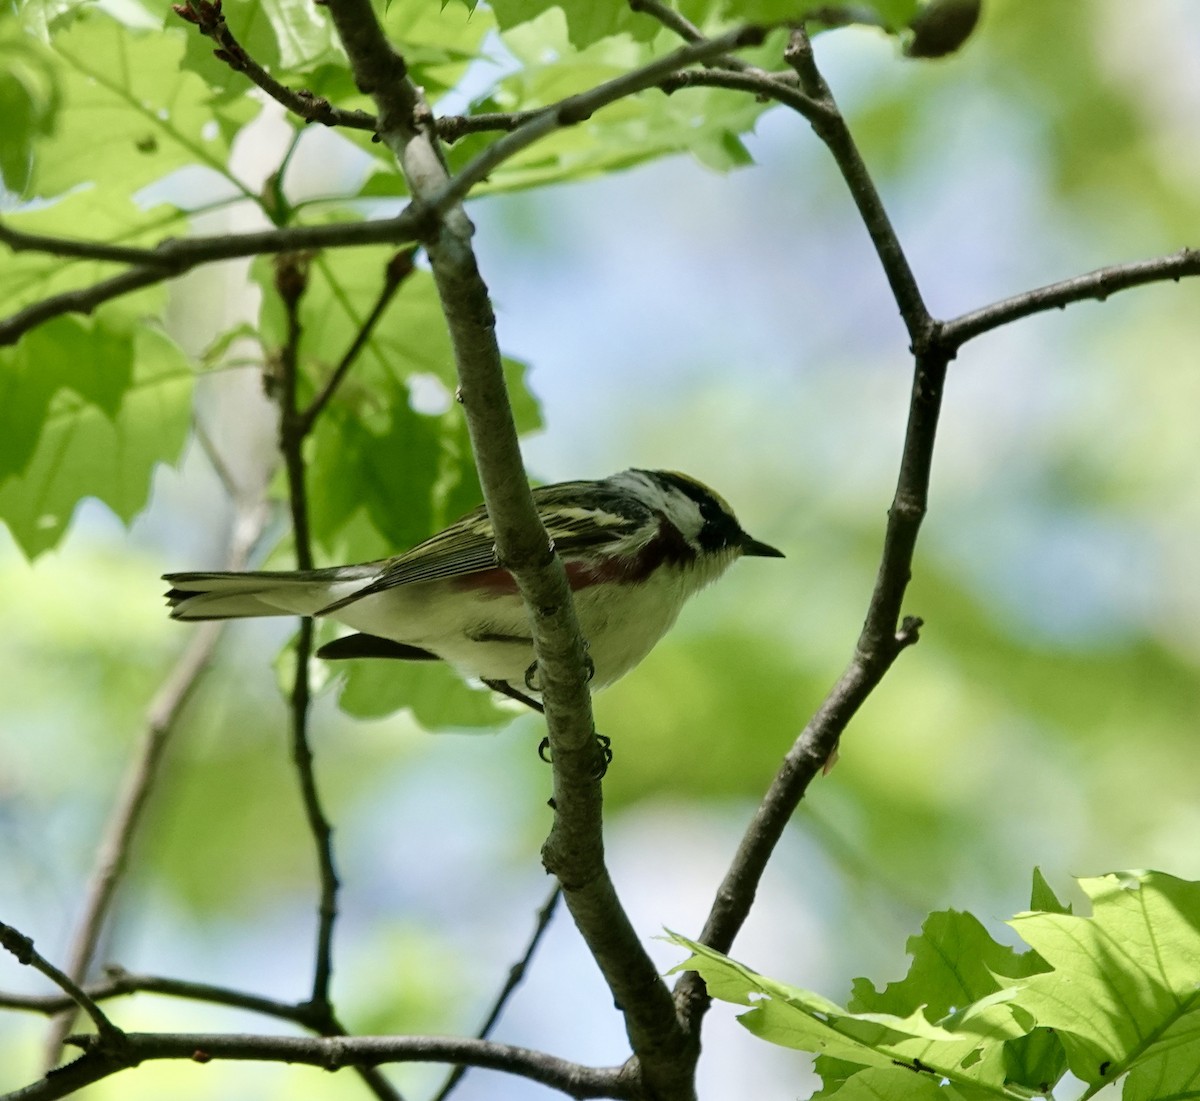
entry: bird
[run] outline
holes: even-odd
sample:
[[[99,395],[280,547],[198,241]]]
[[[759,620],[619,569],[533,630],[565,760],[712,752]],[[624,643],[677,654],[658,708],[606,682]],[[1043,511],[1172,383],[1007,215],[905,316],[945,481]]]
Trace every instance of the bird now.
[[[513,575],[497,560],[492,523],[483,505],[405,553],[365,563],[300,571],[194,572],[164,574],[171,618],[184,621],[290,615],[331,618],[354,631],[320,647],[317,657],[332,661],[364,657],[446,661],[463,676],[540,709],[535,653],[527,613]],[[695,478],[674,471],[631,469],[597,480],[576,480],[533,488],[535,507],[565,568],[586,646],[591,688],[607,687],[639,664],[673,625],[686,600],[720,577],[740,557],[783,557],[782,552],[746,534],[723,498]]]

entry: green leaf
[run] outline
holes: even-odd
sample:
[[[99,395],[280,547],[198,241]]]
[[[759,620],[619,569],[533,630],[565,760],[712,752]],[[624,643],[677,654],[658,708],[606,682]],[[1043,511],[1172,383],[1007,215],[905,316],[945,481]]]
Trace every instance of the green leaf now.
[[[824,1089],[814,1096],[814,1101],[818,1099],[835,1098],[839,1101],[948,1101],[947,1095],[929,1075],[916,1073],[905,1067],[892,1066],[866,1068],[853,1075],[828,1093]]]
[[[493,729],[512,719],[516,712],[489,690],[467,685],[453,669],[439,662],[407,662],[379,659],[364,659],[337,663],[335,668],[345,673],[338,699],[342,711],[359,718],[376,718],[407,709],[421,726],[430,731]]]
[[[461,410],[450,397],[457,382],[452,346],[431,275],[417,270],[404,281],[316,426],[309,470],[310,506],[313,533],[324,555],[335,561],[365,560],[402,551],[434,533],[482,500]],[[393,254],[390,249],[364,249],[320,254],[309,265],[306,290],[300,301],[302,400],[306,402],[322,389],[356,336],[382,285],[385,265]],[[267,347],[278,347],[286,337],[286,317],[274,287],[272,262],[260,259],[251,271],[264,290],[260,329]],[[506,359],[504,366],[518,432],[528,432],[541,424],[538,405],[524,384],[525,365]],[[416,375],[430,388],[441,388],[446,412],[422,413],[413,409],[411,393]]]
[[[950,910],[931,914],[923,924],[921,935],[909,938],[906,948],[913,961],[905,978],[878,991],[865,979],[856,980],[849,1007],[856,1010],[908,1014],[921,1005],[937,1021],[951,1016],[1003,989],[996,976],[1019,977],[1045,971],[1048,967],[1033,953],[1019,954],[995,941],[973,914]]]
[[[726,0],[722,7],[724,19],[766,23],[795,22],[815,12],[820,19],[820,9],[830,9],[830,5],[819,0]],[[882,27],[894,32],[906,27],[920,7],[918,0],[862,0],[846,6],[858,22],[870,22],[873,15]],[[835,5],[831,7],[836,12],[839,6]]]
[[[145,327],[132,335],[132,382],[114,415],[95,403],[98,396],[111,404],[114,396],[100,383],[89,389],[86,401],[75,387],[58,389],[45,408],[44,425],[21,472],[0,483],[0,515],[27,556],[31,558],[56,545],[64,535],[79,501],[92,495],[105,503],[126,523],[145,506],[155,465],[176,460],[182,449],[189,427],[192,376],[182,352],[165,335]],[[109,368],[118,373],[123,369],[121,340],[110,336],[97,340],[96,347],[115,359]],[[40,396],[21,400],[36,404]]]
[[[186,216],[175,207],[162,205],[147,209],[135,204],[115,180],[96,187],[83,188],[49,203],[4,215],[5,224],[14,230],[80,239],[84,230],[89,239],[106,243],[147,247],[169,234],[182,235],[186,229]],[[122,270],[124,266],[109,262],[67,258],[39,252],[27,251],[4,256],[0,269],[0,314],[7,315],[49,296],[89,286]],[[104,310],[112,317],[121,316],[131,321],[159,311],[165,300],[165,292],[159,284],[105,303]]]
[[[1061,902],[1055,894],[1039,868],[1035,867],[1033,871],[1033,884],[1032,888],[1030,910],[1070,915],[1072,911],[1072,907]]]
[[[645,38],[654,35],[659,28],[644,17],[639,17],[624,0],[560,0],[556,3],[547,3],[541,0],[491,0],[490,4],[500,30],[507,30],[536,18],[552,8],[560,12],[568,29],[570,45],[581,50],[603,39],[626,33]]]
[[[702,945],[673,933],[667,938],[694,954],[676,968],[698,971],[713,998],[755,1007],[737,1019],[753,1033],[771,1042],[832,1057],[865,1066],[890,1067],[898,1062],[916,1067],[915,1057],[920,1053],[921,1064],[943,1074],[957,1069],[963,1061],[964,1038],[928,1021],[919,1007],[905,1018],[888,1013],[854,1013],[817,994],[771,980]],[[964,1042],[971,1051],[981,1047],[983,1042],[971,1036]],[[948,1053],[945,1060],[938,1059],[941,1051]]]
[[[606,106],[584,122],[554,132],[506,161],[474,193],[479,194],[545,185],[622,169],[668,154],[690,151],[709,166],[723,171],[749,162],[749,156],[738,140],[769,106],[743,93],[719,88],[696,87],[680,90],[669,96],[655,88]],[[582,50],[575,47],[560,9],[551,8],[532,20],[506,32],[504,42],[521,66],[472,105],[473,112],[528,110],[538,108],[622,74],[678,46],[678,42],[665,33],[651,42],[639,42],[626,35],[602,38]],[[452,169],[457,170],[495,139],[493,135],[472,135],[453,144],[448,151]],[[759,50],[744,53],[766,64],[777,63],[783,40],[782,31]]]
[[[25,335],[14,348],[0,349],[0,485],[9,477],[22,474],[30,462],[54,398],[63,389],[93,405],[110,419],[116,415],[133,376],[134,340],[132,333],[107,327],[102,321],[61,316]]]
[[[1122,1101],[1160,1101],[1164,1100],[1200,1097],[1200,990],[1186,1000],[1170,1025],[1137,1058],[1131,1068],[1122,1093]]]
[[[1019,954],[997,943],[973,915],[955,911],[932,913],[922,927],[921,936],[910,938],[906,947],[913,960],[906,978],[878,991],[865,979],[856,980],[848,1009],[908,1015],[923,1007],[925,1014],[959,1035],[958,1045],[942,1044],[922,1049],[912,1044],[904,1045],[901,1053],[926,1065],[960,1073],[974,1083],[1002,1088],[1010,1074],[1003,1044],[1023,1037],[1034,1024],[1029,1014],[1012,1006],[1014,992],[997,979],[996,974],[1015,977],[1045,970],[1046,965],[1033,953]]]
[[[208,167],[245,193],[226,168],[232,135],[261,109],[253,97],[243,96],[217,107],[212,90],[195,74],[182,68],[183,30],[166,34],[134,31],[95,11],[54,36],[53,45],[64,99],[53,141],[38,143],[27,193],[51,197],[100,178],[119,179],[128,194],[190,163]]]
[[[1079,880],[1094,907],[1091,918],[1051,912],[1018,915],[1010,923],[1053,968],[1052,972],[1031,977],[1022,984],[1019,1003],[1034,1014],[1039,1024],[1062,1033],[1072,1072],[1092,1086],[1111,1081],[1142,1060],[1156,1069],[1143,1071],[1143,1082],[1186,1052],[1195,1066],[1200,1066],[1195,1020],[1200,952],[1200,883],[1189,883],[1156,871],[1133,876],[1112,875]]]
[[[442,460],[441,419],[416,413],[409,407],[407,390],[401,387],[381,392],[381,410],[367,418],[356,416],[343,406],[331,410],[320,426],[309,470],[312,535],[329,553],[337,546],[337,537],[346,523],[359,509],[364,509],[373,529],[381,536],[381,553],[397,553],[428,537],[434,530],[433,492]]]
[[[22,193],[28,182],[35,140],[49,135],[54,128],[61,104],[61,97],[52,57],[40,43],[20,30],[13,21],[5,21],[0,39],[0,116],[4,121],[4,139],[0,144],[0,180],[6,189],[16,194]]]

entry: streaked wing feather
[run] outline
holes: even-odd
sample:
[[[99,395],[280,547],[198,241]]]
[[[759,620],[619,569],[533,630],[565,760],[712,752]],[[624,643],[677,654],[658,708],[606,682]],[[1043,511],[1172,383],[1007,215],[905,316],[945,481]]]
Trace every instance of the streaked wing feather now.
[[[389,560],[373,582],[351,595],[321,610],[320,614],[328,614],[363,598],[398,586],[468,575],[495,569],[497,565],[492,526],[482,505],[444,530],[404,553]],[[558,552],[566,554],[612,545],[628,537],[628,522],[649,519],[650,511],[635,503],[633,507],[638,514],[632,516],[629,499],[615,497],[610,502],[596,490],[600,482],[571,482],[536,488],[533,492],[536,507]],[[607,527],[597,523],[595,512],[598,508],[613,513],[616,522]],[[595,503],[594,509],[581,509],[578,504],[583,494],[590,494]]]

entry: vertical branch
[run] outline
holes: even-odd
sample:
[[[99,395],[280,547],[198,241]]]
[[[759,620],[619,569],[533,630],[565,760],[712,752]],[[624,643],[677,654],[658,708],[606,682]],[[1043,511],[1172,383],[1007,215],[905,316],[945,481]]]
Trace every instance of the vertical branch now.
[[[298,394],[300,344],[303,334],[299,305],[307,287],[309,257],[295,254],[282,255],[277,263],[275,283],[285,308],[287,323],[285,342],[279,353],[274,381],[280,412],[279,444],[285,468],[298,568],[311,570],[313,563],[303,449],[306,439],[371,336],[403,282],[413,272],[413,248],[393,254],[386,267],[383,284],[377,300],[325,385],[305,408],[300,408]],[[295,645],[296,668],[289,700],[292,732],[292,755],[299,780],[304,811],[316,847],[320,892],[312,990],[304,1007],[309,1025],[326,1036],[346,1035],[330,999],[333,952],[333,936],[337,915],[337,894],[340,886],[333,858],[332,828],[320,800],[308,731],[311,697],[309,666],[313,648],[313,624],[311,618],[301,618]],[[400,1101],[400,1096],[378,1067],[362,1066],[355,1069],[379,1101]]]
[[[332,1020],[329,989],[332,971],[332,941],[337,912],[338,879],[332,853],[332,828],[324,812],[318,792],[308,730],[310,699],[309,665],[312,654],[313,628],[311,618],[301,619],[295,646],[295,665],[290,701],[293,760],[296,766],[306,818],[316,846],[320,891],[314,970],[310,1003],[315,1013]],[[278,356],[276,384],[280,416],[279,445],[285,468],[298,569],[311,570],[313,563],[303,456],[304,422],[297,400],[299,350],[302,334],[299,305],[307,286],[308,256],[284,253],[276,263],[275,284],[287,314],[287,336]]]
[[[394,153],[416,203],[428,213],[424,241],[452,341],[460,383],[460,394],[500,563],[513,574],[526,606],[541,680],[553,766],[556,817],[543,851],[543,863],[562,882],[565,900],[623,1015],[635,1056],[628,1073],[659,1101],[690,1101],[694,1096],[694,1069],[699,1047],[681,1029],[671,997],[620,903],[604,861],[601,789],[595,771],[597,752],[583,640],[566,575],[535,509],[520,450],[496,340],[494,312],[471,245],[472,227],[447,172],[428,104],[407,74],[406,62],[385,37],[370,0],[325,0],[359,88],[374,98],[379,116],[379,137]],[[699,58],[687,52],[671,64],[681,66]]]
[[[913,272],[855,142],[814,59],[810,42],[803,29],[794,30],[785,56],[798,75],[803,91],[823,108],[807,117],[837,164],[868,231],[910,337],[915,362],[906,432],[895,494],[889,513],[880,565],[864,623],[851,662],[794,743],[750,823],[718,892],[701,935],[702,942],[727,953],[749,913],[766,865],[811,780],[832,758],[843,730],[904,649],[917,641],[921,620],[900,617],[919,529],[926,512],[935,440],[950,349],[942,346],[942,326],[930,316]],[[709,1003],[703,981],[691,971],[676,984],[676,1002],[687,1032],[696,1036]]]

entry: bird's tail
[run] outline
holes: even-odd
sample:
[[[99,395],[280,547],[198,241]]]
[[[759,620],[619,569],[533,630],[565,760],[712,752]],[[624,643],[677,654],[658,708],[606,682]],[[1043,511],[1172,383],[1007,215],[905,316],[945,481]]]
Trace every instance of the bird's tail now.
[[[352,593],[377,575],[377,567],[361,566],[305,571],[179,573],[164,575],[171,588],[165,595],[171,609],[172,618],[182,620],[202,620],[285,615],[314,615],[330,604]]]

